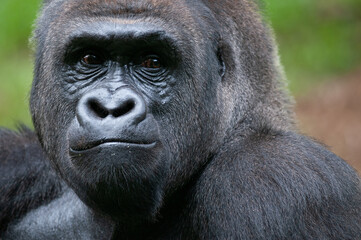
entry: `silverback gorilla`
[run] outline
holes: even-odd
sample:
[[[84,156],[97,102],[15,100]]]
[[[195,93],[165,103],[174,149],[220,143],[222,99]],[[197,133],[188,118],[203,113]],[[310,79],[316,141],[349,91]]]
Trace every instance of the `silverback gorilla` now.
[[[251,239],[361,239],[361,199],[360,180],[353,169],[323,146],[297,133],[293,123],[290,101],[283,84],[283,78],[271,32],[259,13],[258,5],[252,0],[53,0],[44,1],[35,32],[36,55],[35,74],[30,99],[31,111],[36,134],[25,128],[16,133],[6,129],[0,130],[0,190],[0,230],[2,239]]]

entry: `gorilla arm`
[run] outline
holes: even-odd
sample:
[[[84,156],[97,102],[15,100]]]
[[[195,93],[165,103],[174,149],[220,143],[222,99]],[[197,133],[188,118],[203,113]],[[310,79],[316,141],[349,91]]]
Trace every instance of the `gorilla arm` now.
[[[191,213],[190,226],[200,226],[199,239],[333,239],[336,235],[338,239],[360,239],[361,215],[361,193],[359,179],[354,170],[342,160],[319,144],[314,142],[306,137],[289,132],[270,133],[266,131],[254,135],[242,141],[238,140],[230,141],[208,166],[200,177],[192,191],[188,214]]]
[[[9,130],[0,129],[0,236],[6,229],[10,221],[20,218],[29,211],[47,203],[58,196],[62,190],[62,186],[61,181],[49,165],[35,134],[28,129],[22,128],[19,133],[13,132]]]

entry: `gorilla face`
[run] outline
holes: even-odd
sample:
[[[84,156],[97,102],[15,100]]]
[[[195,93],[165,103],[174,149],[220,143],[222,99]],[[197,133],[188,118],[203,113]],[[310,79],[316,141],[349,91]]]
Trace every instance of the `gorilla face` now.
[[[116,218],[132,217],[149,218],[153,217],[161,205],[164,195],[175,189],[199,169],[220,142],[218,136],[223,134],[220,117],[222,112],[217,99],[217,91],[222,79],[223,64],[218,51],[217,33],[209,28],[211,23],[192,19],[177,18],[185,9],[176,4],[155,4],[148,3],[127,5],[121,1],[67,1],[55,1],[45,6],[36,37],[38,50],[34,82],[31,95],[31,109],[36,130],[48,156],[63,178],[85,203]],[[172,11],[174,15],[170,20],[169,15]]]

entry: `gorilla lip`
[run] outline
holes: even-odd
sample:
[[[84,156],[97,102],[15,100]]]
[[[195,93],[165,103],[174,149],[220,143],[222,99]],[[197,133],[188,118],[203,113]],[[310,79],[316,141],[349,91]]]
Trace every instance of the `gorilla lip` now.
[[[77,145],[79,146],[72,146],[70,147],[70,151],[74,153],[84,152],[91,149],[98,147],[102,145],[123,145],[129,147],[140,147],[151,148],[155,146],[157,142],[156,141],[150,142],[143,142],[139,141],[139,142],[125,140],[119,139],[100,139],[102,140],[98,140],[89,142],[82,144]]]

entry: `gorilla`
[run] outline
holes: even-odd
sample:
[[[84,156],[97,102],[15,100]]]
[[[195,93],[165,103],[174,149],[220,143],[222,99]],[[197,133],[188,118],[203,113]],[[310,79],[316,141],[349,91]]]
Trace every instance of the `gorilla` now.
[[[17,133],[3,128],[0,132],[0,235],[2,239],[173,239],[361,239],[361,198],[360,179],[352,168],[322,145],[298,133],[293,120],[292,102],[285,88],[284,79],[271,30],[261,16],[259,5],[253,0],[135,0],[47,0],[43,4],[34,35],[36,49],[34,77],[30,98],[30,105],[35,133],[23,127]]]

